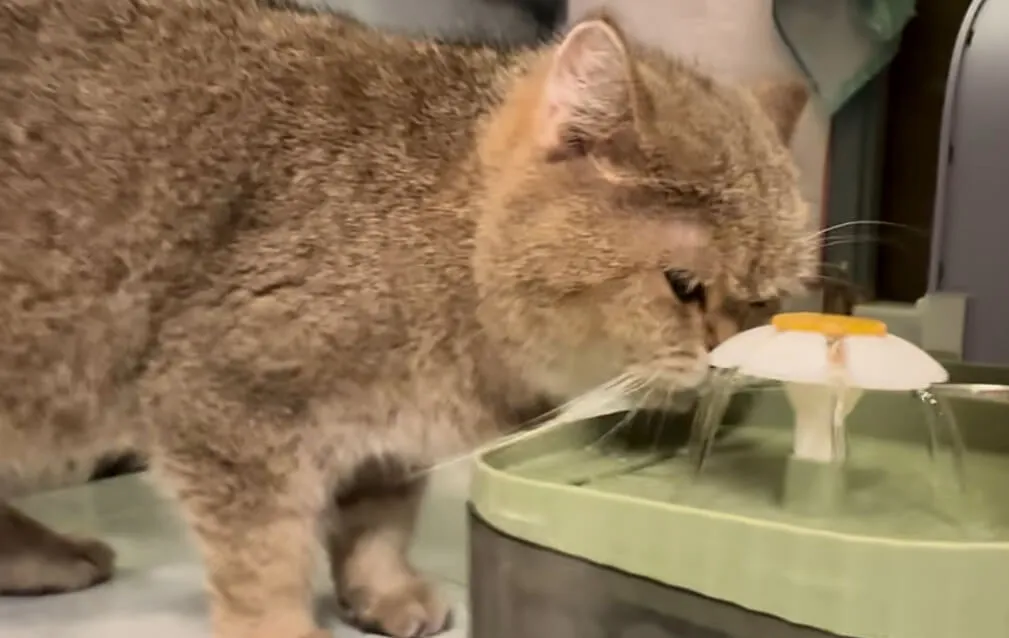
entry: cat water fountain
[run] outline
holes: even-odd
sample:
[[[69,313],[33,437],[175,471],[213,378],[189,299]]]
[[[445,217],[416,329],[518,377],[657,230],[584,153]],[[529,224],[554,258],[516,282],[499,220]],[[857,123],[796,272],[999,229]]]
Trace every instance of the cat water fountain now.
[[[943,364],[911,343],[893,335],[877,320],[810,313],[776,315],[771,324],[734,336],[711,353],[713,380],[693,416],[619,414],[557,424],[482,455],[477,464],[471,506],[472,638],[524,638],[538,634],[559,638],[825,638],[1004,638],[1009,635],[1009,611],[1003,601],[1009,581],[1009,417],[1009,403],[944,393],[947,382],[979,378],[979,370]]]
[[[887,333],[886,324],[875,319],[814,313],[789,313],[776,316],[770,325],[756,328],[730,338],[711,353],[711,366],[720,372],[711,395],[700,406],[694,425],[695,460],[699,470],[709,454],[733,388],[745,377],[779,381],[794,416],[792,455],[787,459],[782,496],[784,506],[825,514],[835,511],[844,499],[848,440],[847,418],[866,390],[914,392],[926,411],[924,423],[932,457],[937,455],[941,435],[946,433],[960,485],[964,488],[962,472],[963,445],[955,422],[943,412],[939,400],[929,393],[930,387],[949,380],[948,372],[938,361],[906,340]]]

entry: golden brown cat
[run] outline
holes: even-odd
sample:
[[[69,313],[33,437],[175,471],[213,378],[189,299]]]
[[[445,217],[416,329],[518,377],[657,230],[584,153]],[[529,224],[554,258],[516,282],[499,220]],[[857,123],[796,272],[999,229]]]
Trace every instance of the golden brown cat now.
[[[796,289],[815,261],[787,143],[806,94],[788,85],[756,92],[717,84],[691,68],[625,37],[611,16],[590,15],[556,44],[514,53],[420,41],[378,33],[337,17],[258,8],[247,0],[0,0],[0,465],[8,475],[30,475],[57,462],[128,449],[144,453],[190,523],[206,563],[215,638],[314,638],[320,635],[310,609],[310,568],[320,520],[336,587],[358,621],[400,638],[433,634],[446,622],[446,608],[404,557],[422,485],[416,473],[439,459],[516,427],[526,414],[563,402],[622,374],[667,391],[695,386],[706,374],[706,347],[731,333],[748,310]],[[109,578],[113,555],[103,544],[63,537],[0,503],[0,592],[65,591]]]

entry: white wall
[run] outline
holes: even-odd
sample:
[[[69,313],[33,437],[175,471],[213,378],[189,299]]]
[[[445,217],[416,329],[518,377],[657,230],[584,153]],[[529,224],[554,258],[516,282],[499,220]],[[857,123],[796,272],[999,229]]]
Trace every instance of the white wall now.
[[[634,36],[697,63],[719,77],[736,80],[751,81],[800,75],[791,56],[774,29],[771,11],[772,0],[609,0],[569,0],[569,18],[575,21],[590,9],[607,6],[623,19],[624,26]],[[802,174],[802,192],[811,205],[815,220],[820,218],[823,179],[829,130],[829,118],[819,104],[812,102],[801,118],[793,144],[793,150]]]

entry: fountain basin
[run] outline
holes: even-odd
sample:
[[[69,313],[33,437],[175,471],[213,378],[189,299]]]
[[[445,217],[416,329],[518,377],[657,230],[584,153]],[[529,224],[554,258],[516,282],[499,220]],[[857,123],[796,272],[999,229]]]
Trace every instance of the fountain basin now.
[[[947,396],[957,396],[967,398],[972,398],[1009,403],[1009,385],[990,383],[985,384],[979,383],[959,383],[955,384],[942,384],[937,387],[937,392],[942,395]]]
[[[1003,496],[1009,481],[1009,404],[950,394],[949,402],[970,451],[966,463],[969,493],[965,496],[940,457],[930,460],[921,406],[904,393],[867,392],[848,418],[852,452],[845,466],[797,467],[792,458],[792,415],[780,388],[766,386],[742,392],[732,400],[748,406],[732,410],[702,476],[696,481],[686,450],[690,419],[644,414],[597,446],[621,415],[565,424],[479,457],[473,483],[473,627],[478,638],[525,638],[549,621],[551,638],[619,636],[701,638],[846,636],[856,638],[1004,638],[1009,635],[1009,612],[1001,599],[1009,587],[1009,500]]]

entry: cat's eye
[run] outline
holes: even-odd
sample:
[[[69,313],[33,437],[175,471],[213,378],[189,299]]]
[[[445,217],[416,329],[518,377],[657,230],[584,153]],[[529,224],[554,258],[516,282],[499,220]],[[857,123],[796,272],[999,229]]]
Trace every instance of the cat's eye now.
[[[684,304],[697,304],[703,309],[706,304],[706,296],[704,286],[698,282],[689,272],[680,270],[668,270],[663,273],[672,291],[679,301]]]

